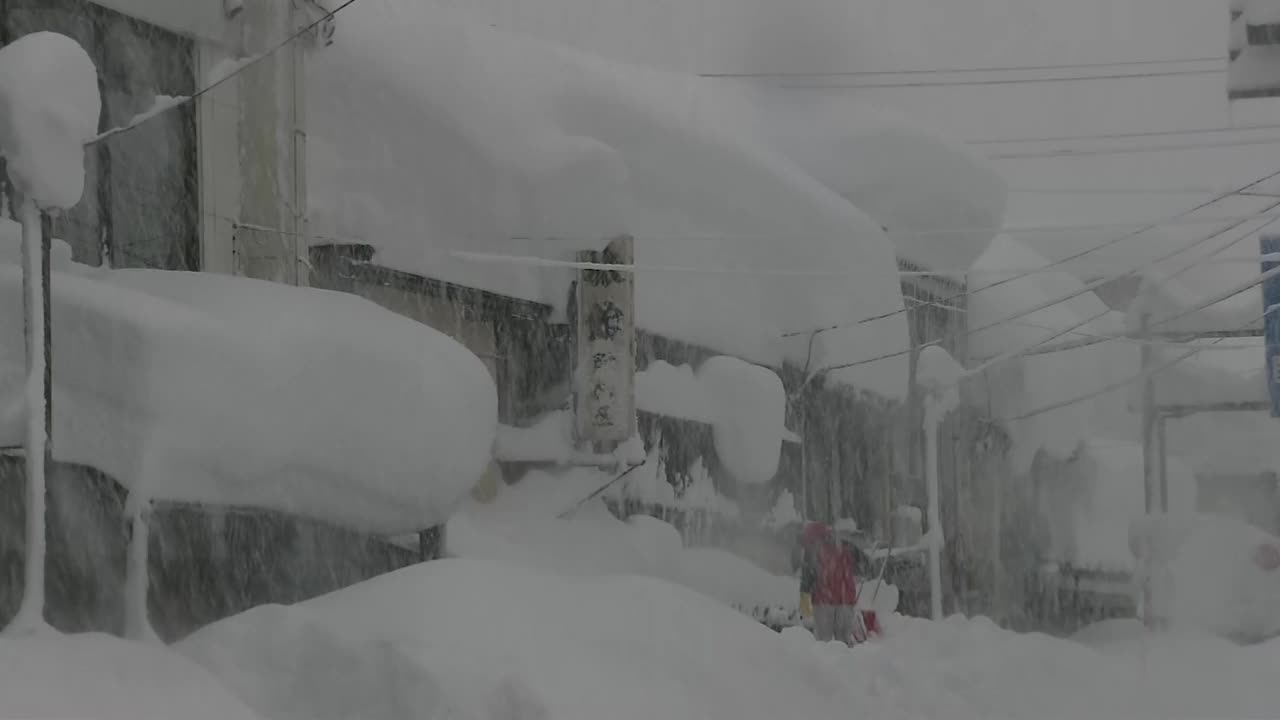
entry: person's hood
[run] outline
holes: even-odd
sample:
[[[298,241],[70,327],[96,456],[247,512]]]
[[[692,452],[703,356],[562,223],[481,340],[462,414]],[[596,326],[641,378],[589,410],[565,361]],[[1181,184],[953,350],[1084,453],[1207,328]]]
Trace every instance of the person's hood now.
[[[812,522],[806,526],[802,535],[802,542],[805,544],[812,544],[829,539],[832,535],[832,531],[830,527],[824,523],[816,522]]]

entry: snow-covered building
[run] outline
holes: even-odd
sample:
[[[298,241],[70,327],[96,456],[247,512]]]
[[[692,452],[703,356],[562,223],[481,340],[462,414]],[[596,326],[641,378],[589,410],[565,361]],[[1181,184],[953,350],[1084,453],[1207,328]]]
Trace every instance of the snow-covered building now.
[[[324,382],[309,361],[289,366],[290,382],[317,383],[311,390],[284,390],[277,361],[326,352],[338,367],[354,363],[385,379],[391,375],[336,349],[356,326],[329,337],[303,315],[339,323],[338,305],[364,315],[367,331],[390,320],[407,324],[382,339],[422,340],[424,328],[366,303],[313,291],[278,296],[274,285],[215,275],[155,274],[158,270],[230,273],[302,283],[306,258],[295,255],[305,199],[299,178],[306,144],[299,116],[301,85],[291,82],[309,36],[244,69],[229,60],[266,50],[311,14],[310,3],[173,3],[150,0],[17,0],[0,4],[0,47],[39,31],[55,31],[77,40],[100,73],[101,113],[94,123],[103,133],[147,119],[126,132],[110,134],[85,148],[85,194],[69,213],[54,213],[54,334],[54,464],[49,473],[47,619],[61,630],[122,630],[126,492],[145,484],[158,509],[152,519],[152,623],[167,638],[255,604],[306,598],[412,562],[420,556],[378,537],[440,522],[421,506],[386,527],[364,526],[358,515],[377,524],[416,504],[400,492],[348,496],[353,515],[334,517],[320,506],[342,494],[284,486],[321,480],[328,468],[353,481],[371,467],[354,473],[291,442],[323,437],[351,406],[308,420],[299,406],[236,395],[262,383],[305,403],[327,397],[350,376]],[[16,266],[15,187],[4,173],[0,185],[0,268],[4,268],[0,364],[0,563],[5,577],[20,578],[25,514],[19,428],[25,412],[16,378],[22,371]],[[243,345],[249,326],[283,310],[289,331]],[[269,434],[236,412],[248,404],[282,411]],[[366,447],[424,447],[421,436],[406,444],[370,424]],[[16,607],[22,583],[8,582],[0,593],[0,613],[6,621]],[[174,108],[173,99],[193,95],[240,68],[235,77]],[[262,452],[285,451],[293,460],[258,465]],[[250,450],[224,432],[257,434]],[[358,402],[379,403],[372,385],[363,386]],[[285,467],[303,458],[316,466],[297,473]],[[420,348],[387,354],[425,359]],[[380,510],[367,503],[377,494],[390,503]],[[253,357],[255,344],[274,358]],[[445,353],[469,363],[457,347]],[[216,402],[202,391],[220,387]]]
[[[766,490],[739,488],[737,458],[722,458],[714,407],[679,407],[640,397],[641,431],[650,446],[660,445],[672,485],[695,487],[708,508],[733,494],[764,514],[785,489],[801,500],[804,517],[855,518],[860,526],[886,534],[888,513],[910,495],[918,467],[909,435],[911,346],[938,339],[963,356],[964,308],[945,305],[963,291],[962,269],[991,238],[972,233],[947,238],[946,228],[999,226],[1004,183],[971,153],[885,110],[851,103],[804,107],[724,81],[637,67],[453,18],[433,4],[404,2],[342,15],[332,47],[311,32],[247,67],[237,60],[271,49],[288,32],[319,17],[315,2],[176,5],[152,0],[11,1],[0,6],[0,44],[34,30],[55,30],[79,39],[101,71],[104,91],[99,131],[125,126],[173,99],[202,91],[198,99],[89,146],[86,198],[53,225],[80,265],[228,273],[357,294],[447,334],[481,359],[497,385],[498,417],[509,429],[529,425],[564,407],[571,389],[573,347],[568,322],[574,272],[562,263],[621,234],[635,238],[637,369],[701,367],[721,355],[768,369],[789,392],[787,417],[764,430],[780,447]],[[307,530],[258,497],[228,518],[276,549],[333,542],[354,549],[329,576],[358,577],[415,557],[369,536],[388,533],[339,518],[319,518],[343,526]],[[225,553],[227,525],[209,529],[177,507],[157,527],[219,555]],[[204,609],[215,615],[280,590],[263,587]],[[119,494],[101,468],[64,469],[70,478],[93,475],[103,497]],[[305,567],[287,585],[309,593]],[[76,620],[100,628],[101,618]]]

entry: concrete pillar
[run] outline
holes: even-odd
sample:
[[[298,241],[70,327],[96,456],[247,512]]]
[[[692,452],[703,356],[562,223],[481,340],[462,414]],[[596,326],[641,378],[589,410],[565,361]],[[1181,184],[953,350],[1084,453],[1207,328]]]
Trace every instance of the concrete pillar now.
[[[239,73],[239,103],[238,146],[240,171],[239,221],[235,229],[233,245],[235,273],[295,285],[308,285],[307,261],[304,116],[304,42],[299,38]],[[255,57],[272,50],[296,31],[292,3],[275,0],[245,0],[241,14],[243,51],[247,57]]]

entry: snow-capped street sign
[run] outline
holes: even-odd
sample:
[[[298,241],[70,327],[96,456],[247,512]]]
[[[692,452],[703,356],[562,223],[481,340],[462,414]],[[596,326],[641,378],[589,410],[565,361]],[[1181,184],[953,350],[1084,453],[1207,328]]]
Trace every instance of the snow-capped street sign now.
[[[584,267],[578,274],[576,341],[577,346],[576,387],[576,438],[583,442],[624,442],[635,433],[634,368],[634,277],[632,273]],[[611,241],[603,252],[585,251],[578,254],[578,261],[585,263],[629,265],[633,263],[633,239],[625,236]]]
[[[1264,324],[1265,346],[1269,395],[1272,403],[1272,418],[1280,418],[1280,277],[1272,277],[1262,283],[1263,304],[1265,313]],[[1260,237],[1260,252],[1266,257],[1280,252],[1280,235],[1268,234]],[[1279,266],[1280,262],[1268,259],[1262,263],[1262,271],[1265,273]]]

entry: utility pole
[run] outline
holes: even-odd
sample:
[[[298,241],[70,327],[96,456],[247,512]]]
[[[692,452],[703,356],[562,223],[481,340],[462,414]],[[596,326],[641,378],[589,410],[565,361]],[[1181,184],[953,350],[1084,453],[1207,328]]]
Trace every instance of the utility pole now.
[[[51,465],[52,403],[50,282],[51,228],[47,215],[43,217],[33,197],[23,197],[19,210],[22,233],[23,302],[26,355],[26,377],[25,392],[27,415],[24,449],[27,486],[26,507],[26,555],[23,598],[11,627],[19,632],[31,632],[45,627],[44,599],[46,550],[46,517],[47,469]]]
[[[1143,376],[1141,408],[1142,416],[1144,505],[1145,516],[1149,522],[1153,509],[1155,494],[1157,438],[1156,431],[1155,385],[1152,373],[1153,359],[1150,325],[1150,314],[1144,312],[1141,317],[1139,337],[1143,340],[1140,352],[1141,364],[1140,370]],[[1153,578],[1154,568],[1152,543],[1154,539],[1148,534],[1142,560],[1142,603],[1144,624],[1149,628],[1153,627],[1154,619],[1153,615],[1154,605],[1152,595],[1154,588]]]

